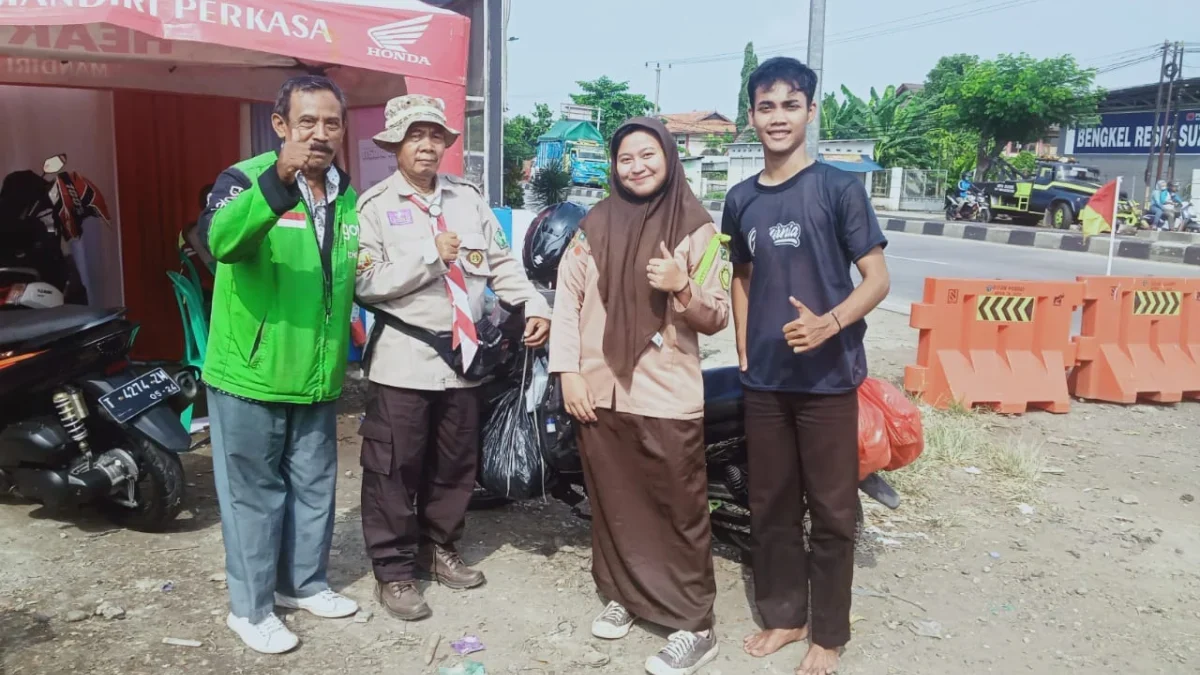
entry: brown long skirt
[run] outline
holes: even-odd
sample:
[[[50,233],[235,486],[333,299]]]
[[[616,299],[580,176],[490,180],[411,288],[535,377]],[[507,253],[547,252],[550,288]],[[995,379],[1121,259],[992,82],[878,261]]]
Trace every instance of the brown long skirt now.
[[[702,420],[668,420],[596,409],[598,423],[579,426],[579,443],[592,515],[593,551],[593,578],[604,598],[623,604],[634,616],[675,630],[702,631],[712,627],[715,586],[711,548],[711,528],[707,506],[707,481]]]

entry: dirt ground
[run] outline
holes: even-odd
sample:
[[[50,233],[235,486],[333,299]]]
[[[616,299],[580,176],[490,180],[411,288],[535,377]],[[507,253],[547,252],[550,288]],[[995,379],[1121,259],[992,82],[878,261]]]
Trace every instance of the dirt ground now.
[[[956,413],[926,414],[927,452],[914,466],[892,476],[906,500],[896,512],[868,503],[868,534],[855,571],[854,635],[840,671],[846,675],[954,675],[984,673],[1200,673],[1200,515],[1197,511],[1199,404],[1125,407],[1076,403],[1068,416],[1033,413],[1017,417]],[[493,674],[641,673],[643,660],[662,645],[664,633],[641,625],[625,640],[607,644],[591,638],[588,624],[600,607],[590,579],[589,527],[560,503],[536,501],[470,515],[463,554],[488,574],[488,586],[462,594],[435,587],[427,592],[436,615],[425,622],[404,624],[377,611],[360,531],[355,397],[350,397],[339,429],[341,468],[331,575],[334,587],[357,599],[372,616],[333,621],[290,612],[286,618],[304,644],[291,655],[269,657],[250,652],[224,626],[223,550],[208,450],[184,459],[190,483],[187,510],[171,534],[147,535],[119,530],[86,515],[55,519],[16,499],[0,500],[0,674],[79,673],[135,675],[153,673],[298,675],[335,673],[416,675],[462,664],[448,643],[471,634],[481,639],[487,650],[469,656]],[[741,652],[740,637],[754,628],[749,575],[732,550],[717,545],[719,657],[706,674],[790,673],[804,653],[799,645],[763,661]],[[897,382],[915,353],[915,335],[903,316],[878,311],[871,319],[869,350],[874,374]],[[727,333],[706,345],[710,365],[733,362]],[[434,633],[442,637],[433,665],[425,665],[425,647]],[[164,637],[198,641],[198,647],[163,644]]]

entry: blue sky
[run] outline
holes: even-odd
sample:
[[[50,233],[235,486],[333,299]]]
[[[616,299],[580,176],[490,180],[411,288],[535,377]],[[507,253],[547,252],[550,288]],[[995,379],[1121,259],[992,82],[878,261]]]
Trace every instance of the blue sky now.
[[[751,39],[761,55],[767,46],[784,45],[775,52],[805,59],[809,3],[800,0],[609,0],[602,2],[551,0],[514,0],[508,34],[519,39],[510,44],[508,64],[508,104],[511,114],[530,111],[536,102],[549,103],[555,110],[575,89],[574,82],[605,76],[630,82],[632,90],[653,98],[656,74],[645,62],[663,61],[661,108],[664,113],[714,109],[734,118],[742,48]],[[941,55],[965,52],[990,57],[1003,52],[1026,52],[1041,58],[1069,52],[1087,67],[1117,66],[1148,53],[1165,39],[1200,42],[1200,3],[1195,0],[1159,0],[1147,3],[1121,0],[827,0],[824,88],[845,86],[864,96],[870,87],[921,81]],[[1157,81],[1158,60],[1116,69],[1097,78],[1102,87],[1114,88]],[[666,67],[668,61],[737,52],[731,59]],[[1185,55],[1185,76],[1200,77],[1200,54]],[[913,24],[941,21],[955,15],[967,15],[960,19],[915,28]]]

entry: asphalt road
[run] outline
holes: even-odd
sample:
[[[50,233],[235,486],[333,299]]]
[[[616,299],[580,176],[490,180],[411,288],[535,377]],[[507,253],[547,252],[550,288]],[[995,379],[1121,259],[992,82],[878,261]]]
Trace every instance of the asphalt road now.
[[[886,250],[892,282],[891,293],[883,308],[907,313],[911,304],[922,299],[924,278],[929,277],[943,277],[1024,280],[1071,280],[1080,275],[1105,274],[1106,258],[1096,254],[1039,249],[950,238],[888,232],[889,245]],[[1114,258],[1113,275],[1199,277],[1200,271],[1196,266]]]
[[[928,277],[945,277],[1020,280],[1071,280],[1080,275],[1103,275],[1106,269],[1106,257],[1090,253],[1061,251],[932,236],[887,232],[889,244],[886,250],[892,282],[891,293],[881,308],[908,314],[911,304],[922,300],[924,279]],[[1200,268],[1188,265],[1114,258],[1112,271],[1113,275],[1200,277]],[[574,201],[593,204],[596,200],[572,197]],[[711,212],[716,223],[720,223],[720,212]],[[856,269],[853,273],[857,284],[859,280]]]

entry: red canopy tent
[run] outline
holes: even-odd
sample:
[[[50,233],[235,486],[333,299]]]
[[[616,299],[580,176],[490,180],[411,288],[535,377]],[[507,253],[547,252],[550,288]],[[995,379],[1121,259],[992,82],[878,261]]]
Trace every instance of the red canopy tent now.
[[[322,72],[341,84],[352,107],[379,105],[394,96],[412,91],[444,98],[451,123],[461,129],[464,124],[469,20],[459,14],[414,0],[395,0],[390,7],[365,6],[365,0],[0,0],[0,84],[11,84],[112,90],[117,176],[117,216],[120,229],[124,295],[132,317],[143,322],[138,356],[177,359],[182,349],[182,331],[171,310],[175,303],[164,271],[178,268],[176,245],[179,227],[196,217],[196,192],[242,155],[243,101],[273,101],[280,84],[290,75]],[[461,165],[461,147],[447,160],[450,170]]]
[[[399,0],[390,9],[340,2],[309,0],[273,0],[255,3],[242,0],[0,0],[0,57],[5,59],[0,82],[169,91],[270,100],[285,70],[320,70],[345,84],[354,105],[380,103],[395,92],[395,75],[465,87],[468,19],[453,12],[411,0]]]

